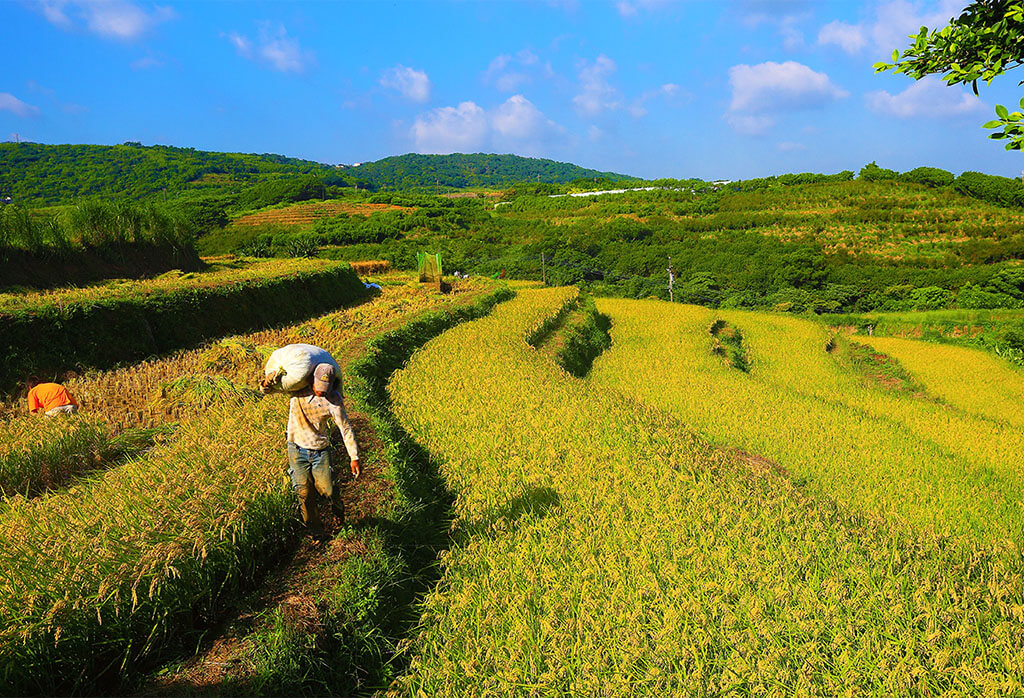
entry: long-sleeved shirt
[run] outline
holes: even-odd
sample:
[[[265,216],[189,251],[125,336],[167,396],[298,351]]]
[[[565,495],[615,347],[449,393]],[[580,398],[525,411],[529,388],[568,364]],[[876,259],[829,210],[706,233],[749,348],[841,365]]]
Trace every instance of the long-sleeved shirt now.
[[[328,448],[332,420],[341,431],[350,459],[358,459],[358,448],[353,430],[349,422],[342,397],[336,390],[322,397],[316,396],[309,388],[290,399],[287,433],[287,440],[307,449],[322,450]]]
[[[43,383],[37,385],[30,390],[27,397],[29,412],[41,410],[45,412],[57,407],[78,404],[64,386],[54,383]]]

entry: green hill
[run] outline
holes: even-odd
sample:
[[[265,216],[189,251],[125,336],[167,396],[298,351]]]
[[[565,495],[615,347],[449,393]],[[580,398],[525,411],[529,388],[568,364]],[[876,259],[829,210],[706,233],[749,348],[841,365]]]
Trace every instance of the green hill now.
[[[575,165],[546,159],[481,153],[471,154],[427,155],[411,153],[362,164],[345,170],[345,175],[373,185],[373,188],[406,189],[424,186],[431,187],[437,185],[454,188],[505,186],[516,182],[537,181],[551,183],[565,183],[580,179],[605,179],[616,181],[633,178],[625,175],[583,168]]]
[[[315,162],[269,154],[218,153],[166,146],[144,146],[129,144],[114,146],[84,145],[49,145],[29,143],[0,143],[0,196],[11,196],[18,204],[37,205],[65,203],[81,197],[129,198],[142,199],[157,196],[175,197],[187,190],[197,189],[224,190],[241,190],[259,181],[291,175],[312,173],[326,175],[333,173],[335,168]]]
[[[371,190],[426,187],[504,186],[514,182],[564,183],[577,179],[610,178],[619,181],[623,176],[548,160],[508,155],[473,154],[433,155],[406,154],[347,168],[271,154],[221,153],[159,145],[147,146],[129,143],[115,146],[85,145],[50,145],[30,143],[0,143],[0,197],[10,196],[18,203],[35,206],[67,203],[83,197],[123,198],[177,198],[238,193],[259,183],[313,174],[326,185],[353,186]]]

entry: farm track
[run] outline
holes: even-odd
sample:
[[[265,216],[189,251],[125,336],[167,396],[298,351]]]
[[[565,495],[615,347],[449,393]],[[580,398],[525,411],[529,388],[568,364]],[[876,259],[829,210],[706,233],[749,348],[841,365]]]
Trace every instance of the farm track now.
[[[260,676],[257,658],[267,651],[265,637],[275,623],[296,634],[293,641],[308,648],[297,653],[299,661],[308,662],[311,686],[338,685],[338,677],[317,677],[313,668],[324,661],[324,654],[337,638],[332,638],[330,628],[336,609],[325,608],[324,591],[346,583],[343,565],[352,558],[365,557],[381,545],[379,527],[392,516],[394,483],[385,473],[393,467],[394,446],[382,441],[366,412],[349,407],[348,412],[359,440],[363,475],[357,480],[346,477],[343,493],[346,515],[343,527],[330,514],[323,517],[330,525],[331,540],[323,546],[305,539],[262,584],[241,598],[214,637],[205,643],[200,653],[146,681],[141,691],[143,695],[162,696],[175,695],[266,694],[268,677]],[[335,356],[345,367],[364,352],[368,337],[350,343]],[[460,308],[480,298],[483,289],[466,292],[453,304],[440,304],[436,307]],[[336,469],[343,471],[344,449],[335,440],[331,457]],[[408,314],[379,329],[377,336],[410,322]],[[369,668],[355,666],[352,681],[357,686]],[[342,667],[326,667],[327,672],[342,671]],[[288,685],[289,692],[301,687]]]

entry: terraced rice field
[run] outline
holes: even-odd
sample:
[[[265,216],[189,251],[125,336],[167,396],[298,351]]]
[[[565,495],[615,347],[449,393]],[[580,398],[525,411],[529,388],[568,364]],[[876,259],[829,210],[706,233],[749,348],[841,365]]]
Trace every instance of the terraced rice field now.
[[[282,479],[285,405],[281,398],[262,398],[235,382],[254,380],[262,365],[262,354],[254,350],[255,342],[313,341],[344,357],[347,345],[424,310],[458,302],[479,292],[479,285],[465,284],[447,296],[425,293],[415,284],[393,279],[377,299],[288,328],[223,340],[202,351],[190,352],[132,370],[133,384],[121,372],[84,379],[77,387],[92,386],[97,392],[82,401],[85,415],[91,410],[115,425],[124,422],[122,403],[102,399],[104,389],[114,394],[131,384],[134,397],[144,398],[146,387],[171,373],[185,374],[174,436],[125,463],[114,463],[67,489],[60,489],[29,499],[13,496],[0,505],[0,676],[12,692],[49,692],[56,686],[117,686],[117,674],[133,674],[163,652],[180,647],[220,613],[222,601],[258,576],[296,535],[294,497]],[[29,461],[46,428],[99,422],[36,420],[20,431],[7,422],[4,434],[21,439]],[[202,383],[215,380],[213,399]]]
[[[456,544],[443,559],[443,580],[425,602],[420,633],[410,646],[411,671],[391,689],[394,695],[773,695],[1014,694],[1024,691],[1024,579],[1020,563],[1019,486],[1011,465],[973,459],[934,431],[945,416],[947,429],[974,428],[968,435],[1016,439],[1001,423],[992,434],[973,416],[941,402],[887,393],[825,350],[828,334],[775,317],[729,314],[751,356],[748,374],[712,352],[714,311],[656,303],[598,300],[598,308],[613,318],[612,346],[584,381],[571,377],[529,344],[542,338],[576,296],[573,289],[526,290],[485,319],[454,329],[426,346],[391,384],[396,413],[442,463],[442,471],[456,497]],[[880,435],[848,441],[842,433],[865,423]],[[798,459],[805,446],[822,460],[816,465]]]
[[[269,209],[241,216],[231,223],[235,226],[251,226],[272,224],[286,226],[308,226],[321,219],[334,217],[341,214],[365,216],[384,211],[410,211],[410,208],[388,204],[363,202],[349,202],[338,200],[304,202],[290,205],[286,207]]]

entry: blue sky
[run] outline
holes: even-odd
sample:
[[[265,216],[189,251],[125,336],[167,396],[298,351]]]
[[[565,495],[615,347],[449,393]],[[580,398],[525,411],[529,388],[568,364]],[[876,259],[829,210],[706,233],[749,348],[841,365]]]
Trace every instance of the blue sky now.
[[[331,163],[354,163],[407,152],[508,152],[556,159],[646,177],[746,178],[787,172],[856,170],[869,160],[899,170],[925,165],[1020,176],[1024,155],[1007,152],[980,127],[998,103],[1015,105],[1023,91],[1014,72],[981,89],[980,100],[963,88],[873,72],[871,65],[909,43],[902,38],[921,25],[944,24],[967,0],[875,0],[851,2],[765,0],[705,1],[639,0],[520,2],[167,2],[43,0],[0,2],[0,136],[49,143],[120,143],[128,140],[220,151],[271,152]]]

